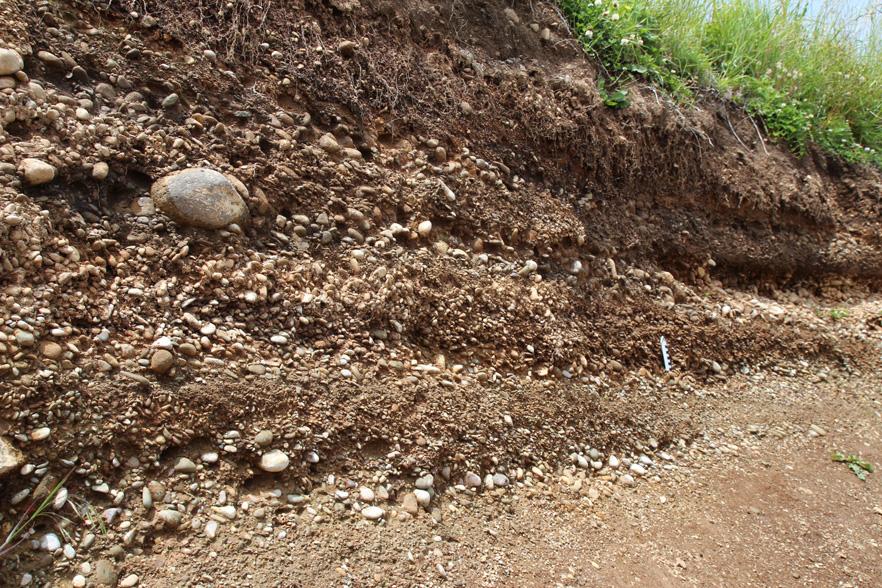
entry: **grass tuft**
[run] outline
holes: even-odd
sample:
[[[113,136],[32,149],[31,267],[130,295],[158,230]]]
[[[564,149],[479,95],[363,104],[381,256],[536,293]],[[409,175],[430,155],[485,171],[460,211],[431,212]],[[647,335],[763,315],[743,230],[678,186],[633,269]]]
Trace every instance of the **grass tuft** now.
[[[54,485],[42,501],[38,502],[35,497],[28,506],[0,543],[0,560],[7,558],[23,543],[28,531],[35,527],[37,523],[44,519],[66,521],[66,519],[49,511],[54,499],[74,470],[71,470],[60,480]]]
[[[738,102],[763,123],[769,135],[785,143],[796,155],[803,155],[812,144],[852,162],[873,163],[882,168],[882,14],[878,8],[863,15],[847,11],[843,2],[821,0],[811,12],[809,0],[558,0],[582,46],[604,66],[608,80],[605,92],[611,96],[622,80],[637,77],[658,84],[680,101],[690,101],[696,91],[711,87]],[[610,106],[622,107],[623,99]]]

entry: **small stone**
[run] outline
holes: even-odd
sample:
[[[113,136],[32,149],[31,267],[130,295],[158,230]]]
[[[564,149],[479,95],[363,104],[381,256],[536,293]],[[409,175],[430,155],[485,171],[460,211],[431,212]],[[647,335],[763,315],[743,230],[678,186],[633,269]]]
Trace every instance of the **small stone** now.
[[[412,515],[418,514],[419,510],[419,504],[416,496],[412,493],[408,493],[403,497],[402,507],[404,511]]]
[[[375,495],[374,491],[370,488],[363,486],[359,489],[359,499],[363,502],[372,503],[375,499]]]
[[[334,136],[330,133],[326,133],[320,137],[319,142],[319,146],[325,151],[331,154],[335,154],[341,151],[341,147]]]
[[[174,466],[174,471],[180,473],[190,474],[195,472],[197,468],[196,464],[190,459],[185,457],[180,457]]]
[[[635,479],[629,474],[625,474],[618,478],[618,482],[623,485],[627,487],[632,487],[636,485]]]
[[[273,439],[273,435],[272,431],[266,430],[262,430],[258,432],[254,439],[255,444],[261,447],[267,447],[272,443]]]
[[[30,495],[31,489],[29,488],[25,488],[14,494],[10,500],[10,504],[14,506],[22,502]]]
[[[136,574],[131,574],[123,578],[119,583],[119,588],[132,588],[138,584],[139,578]]]
[[[160,337],[153,342],[152,347],[159,349],[164,349],[169,351],[173,350],[174,346],[172,339],[166,336],[162,336],[164,337]]]
[[[116,97],[116,93],[114,87],[108,83],[100,82],[95,87],[95,93],[99,95],[108,100],[112,100]]]
[[[208,229],[220,229],[232,224],[243,225],[248,219],[248,208],[231,178],[209,168],[191,168],[168,175],[155,182],[151,188],[151,197],[156,207],[178,223]]]
[[[360,511],[363,517],[369,520],[379,520],[385,515],[385,511],[381,508],[376,506],[369,506]]]
[[[17,344],[22,347],[30,347],[34,345],[36,339],[33,333],[28,331],[20,330],[15,331],[15,339]]]
[[[206,536],[210,538],[215,538],[217,534],[219,527],[219,523],[214,520],[209,520],[206,524],[204,530]]]
[[[415,482],[415,486],[417,489],[426,490],[431,489],[434,483],[434,478],[432,474],[428,474],[419,478]]]
[[[5,48],[0,48],[0,75],[5,76],[14,74],[23,69],[24,65],[21,55],[16,50]]]
[[[46,359],[56,360],[60,358],[63,352],[63,348],[59,344],[49,341],[51,342],[46,342],[41,345],[41,351],[44,357],[48,358]]]
[[[464,486],[468,488],[479,488],[481,485],[481,479],[479,475],[475,473],[471,472],[467,472],[464,477]]]
[[[181,353],[190,357],[196,357],[199,353],[197,349],[193,344],[189,343],[182,343],[178,348]]]
[[[416,500],[419,505],[424,507],[428,507],[431,501],[431,494],[425,490],[417,489],[413,491],[413,495],[415,496]]]
[[[539,265],[533,260],[528,260],[519,272],[519,276],[520,275],[525,277],[537,271]]]
[[[156,514],[159,520],[166,525],[173,528],[179,526],[182,520],[182,514],[180,511],[169,509],[161,510]]]
[[[281,472],[287,468],[289,464],[289,458],[285,453],[279,450],[273,450],[266,453],[261,457],[260,467],[265,471],[273,473]]]
[[[114,564],[109,559],[101,559],[96,562],[95,566],[95,570],[93,578],[97,585],[106,586],[114,586],[117,582],[117,573]]]
[[[51,433],[51,429],[48,427],[42,427],[32,431],[30,434],[31,441],[41,441],[49,437]]]
[[[428,237],[431,233],[433,226],[431,221],[425,220],[418,224],[417,231],[420,237],[424,238]]]
[[[64,65],[64,61],[49,51],[42,50],[37,52],[37,58],[49,65],[59,67]]]
[[[608,462],[609,467],[612,469],[618,469],[620,463],[619,459],[615,456],[610,456]]]
[[[261,376],[266,373],[266,366],[256,363],[248,365],[246,369],[251,373],[255,375]]]
[[[40,540],[39,544],[40,548],[51,553],[61,548],[61,542],[57,535],[53,533],[46,533]]]
[[[155,373],[163,375],[168,373],[174,365],[174,356],[168,350],[160,349],[155,352],[151,357],[150,364],[150,369]]]
[[[6,437],[0,436],[0,478],[8,473],[19,469],[24,463],[24,455],[15,447],[11,443]]]
[[[57,511],[64,507],[69,497],[69,492],[66,487],[61,487],[57,492],[54,497],[52,503],[52,508]]]
[[[45,184],[50,182],[55,178],[56,172],[56,168],[52,165],[38,159],[32,158],[24,158],[19,165],[19,170],[28,185],[35,186]]]
[[[76,574],[72,579],[71,584],[73,588],[84,588],[86,585],[86,577],[80,574]]]
[[[647,472],[646,468],[639,464],[632,464],[628,470],[633,474],[639,476],[645,476]]]
[[[92,172],[92,177],[96,180],[101,181],[107,178],[109,174],[109,165],[104,162],[98,162],[93,165]]]
[[[508,477],[504,474],[500,473],[493,474],[493,483],[495,487],[499,487],[503,488],[509,485],[509,481]]]
[[[162,107],[165,109],[169,109],[177,105],[179,101],[179,97],[177,93],[172,93],[165,97],[162,102]]]
[[[226,506],[216,507],[214,509],[219,515],[228,520],[234,520],[237,514],[235,506],[227,505]]]
[[[349,40],[341,42],[338,46],[338,51],[343,57],[350,58],[354,56],[355,52],[358,47],[358,44]]]
[[[204,463],[212,464],[216,463],[219,459],[219,454],[216,452],[206,452],[201,455],[200,458]]]

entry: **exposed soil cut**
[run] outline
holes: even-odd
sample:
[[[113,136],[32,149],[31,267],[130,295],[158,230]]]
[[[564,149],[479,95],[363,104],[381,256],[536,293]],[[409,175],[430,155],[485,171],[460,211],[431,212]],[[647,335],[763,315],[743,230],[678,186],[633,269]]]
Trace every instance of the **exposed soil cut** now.
[[[686,108],[637,83],[630,109],[608,110],[597,93],[595,68],[548,2],[216,1],[9,2],[0,5],[0,45],[22,55],[24,69],[0,78],[0,309],[0,436],[23,454],[0,480],[0,543],[33,499],[41,500],[69,472],[57,519],[44,519],[0,568],[5,583],[62,586],[112,584],[149,586],[424,586],[761,584],[766,573],[779,585],[845,582],[868,586],[882,562],[871,550],[879,483],[873,476],[862,487],[841,464],[827,463],[827,438],[879,460],[878,385],[882,306],[882,175],[814,153],[799,160],[763,136],[737,107],[711,95]],[[189,167],[220,182],[237,223],[218,229],[209,190],[173,221],[149,197],[156,182]],[[801,446],[811,424],[829,428],[842,410],[853,416],[834,433]],[[739,567],[730,576],[707,542],[726,543]],[[756,423],[785,430],[780,446],[745,430]],[[838,566],[844,540],[860,545],[859,565]],[[718,451],[729,434],[751,440],[747,454]],[[288,460],[279,472],[261,470],[262,457],[275,449]],[[857,498],[815,515],[841,487]],[[648,505],[660,489],[679,500],[662,510]],[[728,496],[768,494],[769,507],[758,506]],[[778,530],[790,508],[804,531]],[[660,338],[668,343],[674,370],[662,368]],[[619,547],[629,540],[647,550],[649,560]],[[765,548],[790,562],[773,572]],[[830,517],[845,517],[853,534],[843,534]],[[736,484],[726,477],[740,467],[748,473]],[[833,401],[842,386],[855,396]],[[798,546],[816,545],[820,559]]]

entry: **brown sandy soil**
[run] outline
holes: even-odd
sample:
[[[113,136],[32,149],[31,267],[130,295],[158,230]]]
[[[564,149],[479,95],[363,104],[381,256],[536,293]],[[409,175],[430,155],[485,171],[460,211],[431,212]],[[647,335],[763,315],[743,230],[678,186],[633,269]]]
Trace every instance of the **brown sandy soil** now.
[[[259,536],[244,542],[240,537],[186,545],[191,554],[183,554],[176,542],[157,542],[155,554],[134,558],[128,564],[151,586],[191,585],[292,586],[647,586],[874,586],[882,570],[882,480],[877,473],[862,483],[844,465],[830,461],[833,450],[855,453],[876,464],[882,462],[882,390],[878,377],[857,377],[841,374],[824,383],[808,383],[803,376],[792,378],[770,375],[758,383],[732,382],[708,416],[706,434],[676,456],[671,469],[633,489],[616,488],[592,506],[559,479],[506,499],[452,497],[439,524],[425,518],[380,528],[329,524],[291,532],[295,538],[262,544]],[[812,433],[812,425],[822,428],[822,437]],[[445,566],[445,578],[435,568],[440,563]]]

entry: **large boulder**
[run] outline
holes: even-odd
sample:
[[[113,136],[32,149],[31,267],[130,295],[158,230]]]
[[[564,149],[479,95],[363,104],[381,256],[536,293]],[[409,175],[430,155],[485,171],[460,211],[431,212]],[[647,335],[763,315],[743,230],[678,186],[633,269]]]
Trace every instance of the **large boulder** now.
[[[240,182],[212,169],[204,168],[192,168],[170,174],[155,182],[151,189],[151,197],[156,208],[164,213],[180,224],[210,229],[218,229],[233,224],[243,224],[248,218],[248,210],[246,204],[236,186],[244,187]]]
[[[24,462],[24,455],[16,448],[4,437],[0,436],[0,477],[21,467]]]

